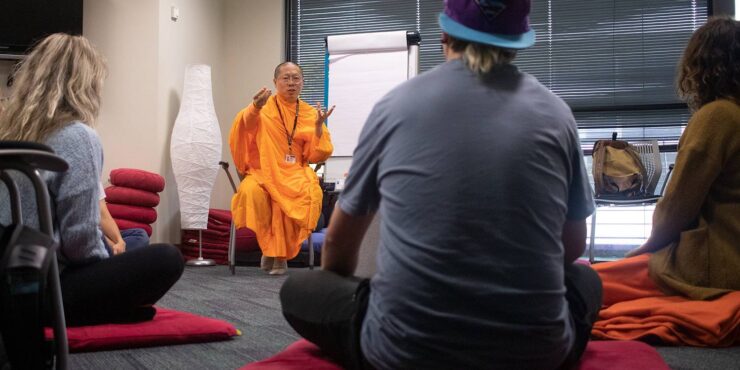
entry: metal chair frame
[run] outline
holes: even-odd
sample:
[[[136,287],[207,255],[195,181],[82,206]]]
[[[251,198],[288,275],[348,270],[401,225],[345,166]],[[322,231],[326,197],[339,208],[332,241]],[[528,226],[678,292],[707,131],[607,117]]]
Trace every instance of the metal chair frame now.
[[[228,247],[228,263],[229,269],[232,275],[235,275],[236,269],[235,249],[236,233],[235,224],[232,217]],[[312,232],[310,232],[307,240],[309,249],[309,269],[313,270],[315,263],[314,246],[313,248]],[[238,189],[234,180],[229,170],[229,164],[223,160],[218,163],[222,167],[226,174],[232,187],[234,193],[236,193]],[[315,169],[316,171],[321,167],[322,163],[319,163]],[[239,177],[240,182],[243,181],[244,177],[240,176]]]
[[[9,170],[17,170],[30,179],[34,187],[38,210],[40,231],[53,237],[53,228],[50,196],[39,170],[62,172],[68,170],[68,165],[66,161],[52,152],[40,149],[31,142],[26,148],[23,142],[14,142],[11,148],[0,146],[0,178],[6,186],[11,199],[12,218],[14,223],[22,224],[21,201],[18,189],[12,178],[4,171]],[[55,251],[51,250],[51,264],[48,279],[48,285],[51,296],[53,327],[55,350],[55,368],[61,370],[67,369],[68,357],[68,344],[58,265]]]
[[[669,165],[669,170],[666,176],[666,180],[661,188],[659,194],[655,192],[658,183],[662,173],[662,163],[660,149],[657,140],[650,140],[648,141],[635,141],[630,143],[638,153],[647,173],[647,178],[644,180],[646,191],[644,196],[637,198],[599,197],[594,198],[596,208],[591,217],[591,228],[588,249],[588,258],[591,263],[595,262],[594,252],[596,228],[596,215],[600,207],[611,206],[621,207],[632,206],[645,206],[657,203],[661,197],[664,190],[674,165]]]

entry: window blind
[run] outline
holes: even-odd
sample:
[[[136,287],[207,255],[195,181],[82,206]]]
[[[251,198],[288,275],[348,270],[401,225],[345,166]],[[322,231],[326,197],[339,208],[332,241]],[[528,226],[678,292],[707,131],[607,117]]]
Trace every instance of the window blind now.
[[[530,23],[537,33],[537,41],[534,47],[520,51],[515,61],[520,69],[535,76],[545,85],[565,100],[573,110],[584,147],[590,147],[596,139],[609,138],[615,130],[622,139],[657,139],[663,144],[672,144],[678,140],[690,116],[688,109],[676,96],[674,81],[676,68],[683,50],[693,31],[707,20],[707,0],[593,0],[589,1],[561,0],[540,1],[533,0]],[[438,16],[443,9],[443,0],[288,0],[287,57],[303,66],[306,76],[303,98],[310,102],[324,100],[324,39],[327,35],[398,30],[416,30],[421,35],[419,67],[421,74],[444,62],[441,50]],[[639,207],[635,209],[601,209],[598,218],[597,255],[609,258],[617,257],[649,236],[652,208]],[[667,173],[667,165],[675,160],[675,153],[665,153],[663,175]],[[591,167],[590,158],[586,158],[587,168]]]
[[[707,0],[594,0],[588,1],[564,0],[536,1],[532,2],[530,23],[537,33],[537,42],[534,47],[520,51],[515,63],[524,71],[533,75],[567,102],[574,111],[585,143],[610,136],[611,131],[621,128],[625,139],[652,138],[676,141],[689,116],[686,106],[677,99],[674,87],[675,70],[683,49],[692,32],[706,21]],[[327,35],[398,30],[416,30],[421,36],[419,63],[421,73],[443,62],[437,18],[443,7],[443,1],[397,0],[289,0],[288,58],[302,65],[306,73],[304,96],[308,101],[323,101],[324,87],[324,39]]]

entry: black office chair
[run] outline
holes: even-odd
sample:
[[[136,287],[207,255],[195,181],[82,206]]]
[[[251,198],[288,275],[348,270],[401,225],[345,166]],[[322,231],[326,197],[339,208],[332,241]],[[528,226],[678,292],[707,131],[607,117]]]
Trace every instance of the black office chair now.
[[[39,170],[62,172],[68,169],[67,162],[54,154],[49,147],[35,143],[1,141],[0,146],[0,178],[7,188],[10,201],[13,224],[3,227],[1,237],[3,254],[0,266],[0,278],[2,282],[3,309],[2,326],[4,330],[13,329],[12,337],[4,336],[5,345],[8,350],[8,358],[13,368],[44,368],[54,363],[57,369],[67,369],[68,345],[56,254],[56,244],[53,240],[53,230],[50,195]],[[7,170],[16,170],[29,178],[34,187],[38,213],[40,230],[32,230],[23,225],[20,191]],[[38,302],[50,302],[52,316],[55,348],[51,363],[43,356],[45,349],[42,319],[44,311]],[[37,301],[29,302],[29,297],[41,296]],[[18,348],[25,345],[32,347]]]

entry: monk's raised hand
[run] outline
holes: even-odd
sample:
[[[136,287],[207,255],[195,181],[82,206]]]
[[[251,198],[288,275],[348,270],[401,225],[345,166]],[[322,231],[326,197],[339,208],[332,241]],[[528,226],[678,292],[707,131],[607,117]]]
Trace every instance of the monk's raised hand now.
[[[335,107],[336,106],[333,106],[329,109],[327,110],[322,107],[321,103],[316,103],[317,117],[316,123],[317,127],[322,125],[326,120],[332,114]]]
[[[271,90],[270,90],[265,87],[263,87],[254,95],[253,99],[253,103],[255,107],[259,110],[260,109],[266,104],[267,100],[271,95]]]

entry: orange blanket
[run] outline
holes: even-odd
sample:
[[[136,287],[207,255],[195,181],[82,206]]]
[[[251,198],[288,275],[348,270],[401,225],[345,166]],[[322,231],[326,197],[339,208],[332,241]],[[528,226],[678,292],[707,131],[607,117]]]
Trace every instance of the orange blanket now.
[[[602,279],[604,288],[603,305],[599,315],[599,320],[594,324],[592,335],[600,339],[625,340],[657,340],[666,344],[705,347],[727,347],[740,343],[740,291],[731,292],[711,301],[693,301],[681,296],[666,296],[657,288],[648,275],[648,265],[649,255],[642,255],[618,261],[597,264],[593,266]]]

